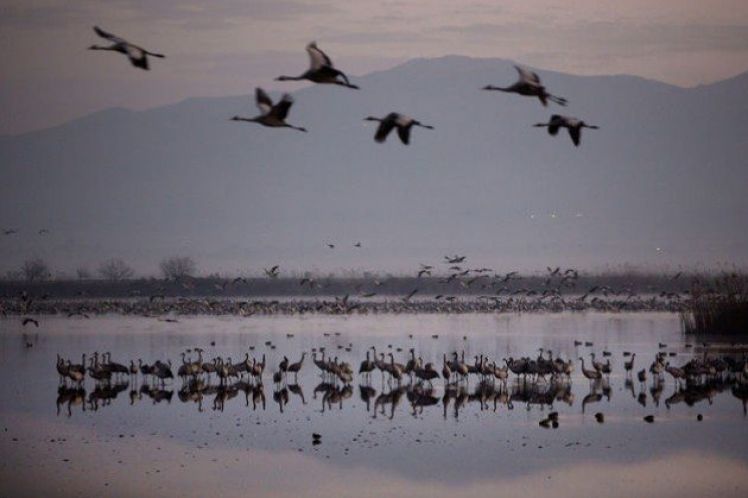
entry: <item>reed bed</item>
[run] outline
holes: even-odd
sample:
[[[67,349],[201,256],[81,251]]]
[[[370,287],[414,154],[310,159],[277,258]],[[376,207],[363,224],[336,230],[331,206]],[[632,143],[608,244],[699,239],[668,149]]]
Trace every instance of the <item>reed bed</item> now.
[[[744,274],[731,273],[718,276],[711,281],[694,280],[691,287],[691,297],[687,305],[687,310],[681,313],[683,329],[686,334],[711,334],[748,336],[748,276]]]

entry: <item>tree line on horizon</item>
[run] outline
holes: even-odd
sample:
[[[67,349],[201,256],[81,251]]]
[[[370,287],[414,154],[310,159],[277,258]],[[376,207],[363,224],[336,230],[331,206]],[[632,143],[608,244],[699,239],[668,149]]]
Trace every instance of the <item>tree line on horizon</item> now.
[[[215,273],[199,275],[197,262],[190,256],[177,255],[164,258],[159,263],[159,271],[157,275],[146,275],[138,276],[134,268],[121,258],[114,257],[101,261],[94,271],[85,266],[78,267],[73,276],[63,272],[53,273],[52,267],[41,257],[33,257],[26,260],[17,268],[0,275],[0,281],[24,281],[30,283],[56,281],[80,281],[101,280],[113,282],[159,278],[176,281],[187,279],[221,280],[245,277],[246,272],[229,275]],[[674,273],[668,271],[644,270],[628,264],[616,268],[583,272],[588,277],[617,277],[626,276],[637,279],[653,277],[666,277],[684,280],[717,275],[725,273],[748,273],[745,269],[733,268],[680,270]],[[281,279],[323,278],[343,280],[409,278],[408,273],[379,272],[347,270],[340,273],[332,272],[290,272],[277,276]],[[524,278],[535,277],[535,272],[513,272]],[[261,277],[267,276],[267,270],[258,272]],[[257,277],[247,276],[251,280]]]
[[[136,275],[135,270],[121,258],[113,257],[101,262],[93,273],[89,268],[83,266],[76,269],[74,278],[63,275],[55,277],[49,264],[43,259],[39,257],[34,257],[24,261],[18,269],[7,271],[3,280],[10,281],[43,282],[53,280],[77,280],[81,281],[98,279],[116,282],[135,279]],[[194,260],[188,256],[172,256],[163,259],[159,264],[160,275],[167,280],[177,280],[182,278],[195,277],[197,266]]]

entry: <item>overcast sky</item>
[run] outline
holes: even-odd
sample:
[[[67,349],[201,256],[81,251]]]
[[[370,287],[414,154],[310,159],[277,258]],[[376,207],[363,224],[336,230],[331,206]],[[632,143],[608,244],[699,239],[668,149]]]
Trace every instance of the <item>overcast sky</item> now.
[[[580,74],[633,74],[684,86],[716,81],[748,70],[748,0],[470,0],[358,1],[344,0],[212,0],[208,2],[164,0],[154,1],[126,0],[0,0],[0,106],[0,134],[14,134],[54,125],[97,110],[117,106],[143,108],[175,102],[187,97],[250,93],[257,83],[273,88],[273,76],[303,72],[307,63],[304,45],[315,39],[340,67],[353,75],[386,68],[413,57],[434,57],[448,54],[509,58],[532,66]],[[116,54],[86,51],[87,46],[99,42],[91,29],[96,24],[147,48],[168,54],[167,60],[156,60],[150,73],[137,70]]]

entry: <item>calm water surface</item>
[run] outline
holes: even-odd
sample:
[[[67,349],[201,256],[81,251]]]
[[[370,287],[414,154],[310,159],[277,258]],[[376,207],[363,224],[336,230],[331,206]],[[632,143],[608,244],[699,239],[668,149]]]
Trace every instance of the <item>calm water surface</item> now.
[[[0,413],[0,496],[132,496],[136,495],[363,496],[528,496],[748,496],[748,424],[744,389],[734,389],[731,383],[684,395],[668,375],[662,385],[626,383],[623,350],[637,353],[637,369],[648,367],[662,342],[672,364],[680,365],[704,351],[699,345],[689,349],[673,314],[559,314],[523,315],[427,315],[324,317],[180,318],[176,324],[145,318],[40,318],[40,328],[22,327],[18,318],[0,320],[0,356],[3,368]],[[370,383],[332,390],[323,385],[309,354],[296,383],[276,388],[270,376],[284,355],[297,362],[302,352],[321,347],[357,368],[369,346],[392,353],[404,364],[408,347],[441,370],[442,353],[465,350],[467,359],[482,353],[492,358],[536,356],[540,347],[570,359],[610,350],[613,372],[608,383],[590,386],[577,365],[569,386],[522,384],[511,376],[507,388],[479,389],[478,379],[471,379],[462,400],[444,399],[443,381],[434,381],[433,397],[419,403],[405,389],[398,400],[376,371]],[[254,345],[253,355],[266,354],[268,365],[263,386],[233,391],[231,396],[180,396],[179,378],[162,387],[141,389],[142,378],[126,379],[115,399],[100,399],[89,378],[84,401],[59,396],[55,354],[80,362],[81,353],[110,351],[115,362],[171,360],[177,368],[182,350],[202,346],[206,359],[218,355],[238,360]],[[551,411],[559,411],[559,429],[544,429],[537,423]],[[574,340],[595,342],[592,347],[574,347]],[[321,444],[313,445],[312,433],[322,434]],[[606,416],[603,425],[594,420],[598,411]],[[644,415],[655,415],[654,424],[643,423]]]

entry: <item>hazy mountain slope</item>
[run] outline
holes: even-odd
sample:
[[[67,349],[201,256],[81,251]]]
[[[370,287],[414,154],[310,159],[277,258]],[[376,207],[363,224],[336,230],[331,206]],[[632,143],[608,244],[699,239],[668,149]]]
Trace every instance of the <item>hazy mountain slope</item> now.
[[[143,271],[153,270],[160,257],[175,253],[192,253],[207,270],[253,268],[278,260],[293,268],[340,268],[399,269],[452,252],[467,252],[477,262],[504,267],[539,267],[552,262],[597,266],[607,263],[745,263],[748,258],[748,236],[743,227],[747,218],[748,154],[748,75],[688,90],[630,76],[584,77],[540,71],[550,91],[569,98],[568,109],[502,93],[479,90],[486,84],[510,84],[516,75],[509,61],[452,57],[421,59],[356,79],[362,91],[317,86],[299,91],[288,122],[308,127],[308,134],[228,121],[233,114],[254,115],[256,111],[250,96],[190,100],[140,113],[113,108],[55,128],[0,140],[0,226],[22,228],[17,236],[0,238],[0,254],[9,268],[33,253],[70,268],[114,255],[123,256]],[[380,115],[399,109],[437,127],[434,131],[415,129],[410,148],[391,140],[383,146],[372,142],[373,125],[362,120],[369,114]],[[556,112],[574,114],[602,127],[597,131],[586,130],[580,148],[574,148],[565,133],[553,138],[530,126]],[[54,232],[45,238],[33,234],[44,225]],[[346,247],[326,250],[327,240]],[[357,239],[365,244],[360,251],[350,247]]]

